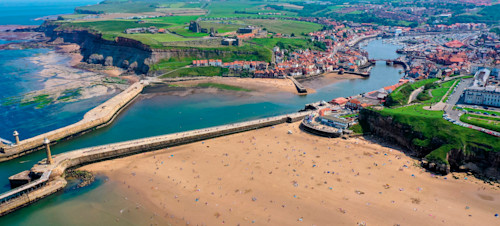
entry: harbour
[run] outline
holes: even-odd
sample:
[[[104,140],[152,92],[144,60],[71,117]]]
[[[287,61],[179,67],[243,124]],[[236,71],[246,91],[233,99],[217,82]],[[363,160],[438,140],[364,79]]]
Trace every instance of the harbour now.
[[[56,155],[68,151],[86,147],[175,132],[207,127],[294,112],[303,107],[305,104],[321,100],[327,100],[342,96],[348,96],[373,90],[378,88],[396,83],[401,76],[396,68],[387,66],[381,62],[376,62],[369,78],[343,81],[318,89],[316,93],[312,93],[307,96],[296,96],[289,94],[272,94],[265,97],[244,97],[236,98],[224,95],[214,96],[194,95],[183,97],[157,95],[150,97],[141,97],[117,117],[115,122],[109,126],[84,135],[73,140],[62,142],[52,148],[52,152]],[[0,222],[26,222],[30,219],[21,220],[20,216],[27,211],[33,213],[36,209],[38,214],[43,214],[44,210],[38,209],[40,205],[44,206],[50,203],[62,211],[67,202],[85,202],[83,196],[72,193],[77,196],[58,195],[64,199],[57,198],[59,204],[51,202],[52,198],[44,199],[35,204],[3,217]],[[14,162],[1,163],[2,173],[4,178],[30,168],[34,160],[42,159],[45,153],[36,151],[29,156],[22,157]],[[377,41],[366,48],[375,48],[377,53],[386,52],[390,55],[384,58],[395,58],[395,51],[379,51],[391,46]],[[8,190],[8,181],[4,180],[3,191]],[[98,187],[90,186],[90,191],[100,192],[102,189],[93,190]],[[196,112],[206,113],[201,119]],[[135,133],[123,133],[123,131],[131,131],[132,127]],[[227,116],[220,119],[220,115]],[[68,221],[62,220],[60,224]],[[373,52],[369,51],[371,57]]]

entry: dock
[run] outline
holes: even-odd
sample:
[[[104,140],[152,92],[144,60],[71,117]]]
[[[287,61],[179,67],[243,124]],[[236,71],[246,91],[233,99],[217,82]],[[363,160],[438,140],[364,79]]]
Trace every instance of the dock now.
[[[300,83],[294,78],[290,76],[287,76],[287,78],[291,80],[294,84],[296,87],[298,92],[301,93],[307,93],[307,89]]]
[[[157,136],[110,144],[76,150],[60,154],[53,156],[53,163],[49,165],[45,159],[38,163],[30,170],[19,173],[10,177],[11,184],[16,184],[17,187],[7,192],[0,195],[0,216],[4,215],[30,204],[46,196],[54,193],[64,188],[67,182],[62,177],[66,169],[96,162],[125,156],[145,152],[152,151],[218,137],[285,123],[295,122],[303,119],[310,111],[302,112],[237,123],[171,134]]]
[[[147,84],[144,80],[133,84],[119,94],[91,110],[84,115],[83,119],[73,124],[30,138],[21,141],[13,145],[0,147],[0,162],[5,161],[25,155],[38,150],[43,149],[43,142],[46,137],[53,142],[52,144],[59,142],[57,141],[65,140],[108,125],[113,121],[117,114],[132,102],[142,91]]]

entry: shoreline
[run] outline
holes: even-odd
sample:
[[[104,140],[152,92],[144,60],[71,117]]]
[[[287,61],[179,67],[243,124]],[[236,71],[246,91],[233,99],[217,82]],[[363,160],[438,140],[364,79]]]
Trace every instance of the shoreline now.
[[[479,180],[464,173],[454,173],[447,176],[436,176],[416,166],[416,161],[396,148],[359,138],[351,138],[347,140],[316,137],[300,130],[297,123],[264,128],[112,160],[87,165],[81,168],[107,177],[119,192],[124,194],[131,203],[137,203],[156,216],[154,220],[159,220],[175,225],[188,224],[259,224],[288,225],[296,223],[329,224],[333,215],[338,223],[349,224],[364,222],[368,224],[383,225],[400,223],[409,224],[427,223],[432,224],[442,223],[460,225],[469,225],[475,223],[492,224],[496,223],[495,212],[500,206],[500,190]],[[287,130],[291,130],[293,134],[287,134]],[[386,215],[393,216],[389,220]]]
[[[210,82],[213,83],[223,84],[242,88],[252,90],[252,95],[265,95],[271,93],[285,92],[300,95],[292,81],[288,79],[257,78],[224,77],[209,77],[207,78],[202,78],[194,80],[173,82],[171,83],[174,84],[189,87],[197,86],[197,84]],[[358,75],[342,74],[332,72],[316,76],[297,78],[307,89],[309,94],[315,93],[317,89],[339,82],[347,80],[359,79],[363,79],[364,77]]]

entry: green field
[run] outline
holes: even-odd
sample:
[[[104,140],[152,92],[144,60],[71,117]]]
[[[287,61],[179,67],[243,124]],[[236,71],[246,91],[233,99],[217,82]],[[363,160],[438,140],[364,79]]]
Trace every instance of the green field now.
[[[477,126],[491,130],[495,131],[500,132],[500,118],[483,116],[470,114],[464,114],[460,117],[460,121]]]
[[[89,29],[101,34],[104,39],[113,40],[117,37],[124,37],[133,39],[141,42],[154,48],[162,48],[164,42],[172,42],[193,40],[197,38],[187,38],[177,35],[168,33],[162,34],[151,34],[147,33],[137,34],[126,34],[122,32],[129,28],[148,27],[153,26],[166,29],[178,23],[179,19],[175,19],[171,20],[163,20],[149,21],[146,23],[139,24],[134,20],[108,20],[104,21],[82,22],[80,21],[76,22],[64,23],[57,29]],[[174,23],[166,23],[166,21],[171,21]]]
[[[261,26],[267,29],[269,32],[286,34],[291,35],[292,33],[298,36],[304,33],[308,34],[307,33],[319,30],[322,28],[322,25],[314,23],[300,21],[286,20],[280,20],[258,19],[252,19],[248,20],[242,20],[245,24],[257,26]]]
[[[433,150],[425,158],[432,161],[447,163],[446,157],[446,153],[452,149],[459,149],[465,147],[465,151],[473,150],[474,147],[480,146],[484,148],[484,143],[489,145],[492,151],[500,151],[500,140],[490,135],[471,129],[456,125],[443,119],[442,117],[443,111],[427,111],[422,108],[423,105],[414,105],[395,109],[385,108],[381,110],[373,110],[385,117],[392,117],[395,122],[411,126],[411,130],[407,131],[402,131],[402,135],[412,140],[413,145]],[[421,136],[411,137],[420,132]],[[370,129],[363,128],[365,131]]]
[[[182,68],[170,73],[161,76],[162,78],[179,77],[188,77],[205,76],[210,77],[217,76],[221,76],[229,70],[227,68],[215,67],[194,67],[192,68]]]
[[[412,83],[408,83],[397,88],[396,90],[389,94],[389,95],[386,102],[386,106],[395,106],[406,105],[408,101],[409,97],[414,90],[419,88],[420,87],[434,82],[438,80],[437,78],[433,79],[430,79],[422,80]]]
[[[225,62],[230,62],[238,60],[257,61],[265,61],[269,62],[271,58],[271,52],[263,47],[255,45],[251,45],[247,44],[247,45],[240,47],[232,47],[210,48],[198,48],[200,49],[209,51],[214,50],[226,51],[231,53],[223,55],[219,55],[215,54],[207,55],[205,59],[219,59]],[[175,57],[170,58],[161,60],[161,61],[155,64],[150,66],[150,71],[159,71],[166,72],[174,70],[192,64],[192,60],[198,60],[203,59],[198,57],[183,57],[179,58]],[[239,52],[236,50],[242,50]],[[244,53],[246,51],[249,53]]]
[[[487,113],[491,115],[491,114],[495,114],[499,116],[500,116],[500,112],[496,111],[485,110],[481,109],[467,108],[454,107],[453,109],[464,110],[468,111],[469,112],[478,112],[480,114]]]
[[[208,16],[206,17],[238,17],[249,16],[252,14],[236,14],[235,11],[244,11],[248,8],[251,8],[256,6],[260,4],[261,3],[251,2],[242,1],[240,2],[233,1],[231,2],[212,2],[205,8],[209,10],[210,13],[206,15]],[[255,16],[257,16],[256,13]]]
[[[420,93],[417,97],[417,101],[424,103],[436,103],[440,101],[441,101],[446,93],[447,93],[456,81],[458,85],[458,80],[451,80],[440,84],[434,83],[428,83],[425,87],[426,89]],[[428,94],[429,89],[431,91],[432,97]]]
[[[169,28],[169,29],[171,32],[184,37],[188,38],[205,37],[210,35],[207,33],[196,33],[191,31],[185,26],[181,26],[177,27]]]
[[[318,50],[318,49],[314,44],[314,43],[310,41],[305,39],[293,38],[255,38],[257,39],[252,39],[250,42],[258,44],[263,46],[269,49],[271,49],[276,46],[278,46],[283,49],[287,49],[293,51],[293,50],[302,49],[309,49]]]
[[[239,30],[237,29],[244,26],[241,21],[234,21],[238,23],[238,22],[241,24],[225,24],[209,21],[203,21],[201,22],[200,23],[201,27],[204,28],[210,29],[212,27],[220,33],[233,32]]]
[[[113,3],[103,4],[98,4],[86,6],[77,7],[74,12],[81,13],[93,14],[112,13],[135,13],[150,12],[154,12],[156,8],[154,4],[142,2],[117,2]]]

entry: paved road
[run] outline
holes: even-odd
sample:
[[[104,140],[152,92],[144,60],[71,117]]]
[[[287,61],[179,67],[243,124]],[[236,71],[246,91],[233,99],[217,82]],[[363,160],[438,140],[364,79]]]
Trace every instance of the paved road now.
[[[409,104],[414,100],[415,100],[419,93],[423,91],[424,90],[424,86],[420,87],[412,92],[409,97],[407,104]]]
[[[469,86],[471,84],[472,80],[473,79],[463,79],[461,83],[456,88],[454,93],[452,93],[448,99],[448,101],[445,108],[444,107],[445,114],[447,114],[449,118],[450,118],[465,125],[464,127],[466,127],[477,130],[482,131],[486,133],[498,134],[498,132],[473,125],[460,121],[460,116],[464,113],[461,111],[453,110],[453,106],[457,103],[461,96],[464,92],[465,88]]]

